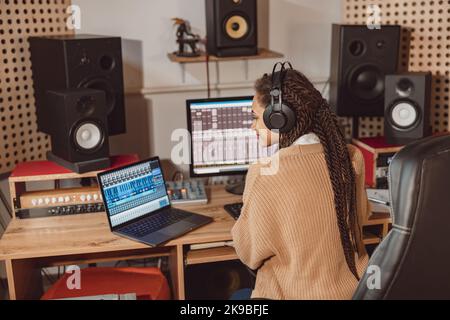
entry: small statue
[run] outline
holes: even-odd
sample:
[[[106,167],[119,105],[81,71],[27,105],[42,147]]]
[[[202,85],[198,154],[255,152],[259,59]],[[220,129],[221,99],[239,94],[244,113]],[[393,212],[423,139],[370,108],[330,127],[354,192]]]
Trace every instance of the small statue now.
[[[200,52],[196,45],[200,42],[200,36],[192,33],[190,23],[186,20],[179,18],[173,18],[174,24],[178,26],[176,34],[177,36],[177,42],[179,46],[179,50],[176,53],[177,56],[182,57],[195,57],[200,56]],[[190,48],[190,52],[185,48]]]

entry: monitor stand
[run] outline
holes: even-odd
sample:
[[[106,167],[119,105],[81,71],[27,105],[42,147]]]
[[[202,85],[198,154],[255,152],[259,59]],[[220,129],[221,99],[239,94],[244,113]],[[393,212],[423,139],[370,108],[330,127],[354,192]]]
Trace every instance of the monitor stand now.
[[[244,190],[245,186],[245,177],[244,180],[241,182],[234,184],[230,184],[226,185],[225,190],[230,193],[232,194],[239,195],[243,195]]]

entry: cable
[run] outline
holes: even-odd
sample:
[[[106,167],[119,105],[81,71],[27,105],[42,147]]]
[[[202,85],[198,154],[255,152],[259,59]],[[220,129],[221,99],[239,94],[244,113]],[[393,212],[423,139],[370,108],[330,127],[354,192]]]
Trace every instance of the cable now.
[[[57,280],[50,276],[45,268],[44,267],[41,271],[44,276],[46,277],[50,284],[54,284]]]
[[[179,177],[180,181],[184,181],[184,176],[182,172],[180,171],[176,171],[172,176],[172,181],[177,181],[177,177]]]
[[[207,94],[208,100],[211,97],[210,82],[209,62],[209,55],[207,51],[206,53],[206,68],[207,86]]]
[[[328,87],[330,83],[330,78],[328,78],[325,84],[324,85],[324,86],[321,91],[321,95],[323,96],[326,91],[326,90]]]

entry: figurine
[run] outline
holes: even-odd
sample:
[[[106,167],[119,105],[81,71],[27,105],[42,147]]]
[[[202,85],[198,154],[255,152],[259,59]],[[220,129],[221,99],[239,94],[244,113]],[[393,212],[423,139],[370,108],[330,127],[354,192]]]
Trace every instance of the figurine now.
[[[182,57],[195,57],[200,56],[200,52],[196,45],[200,42],[200,36],[192,33],[190,23],[186,20],[179,18],[173,18],[174,24],[178,26],[176,34],[177,36],[177,42],[179,45],[179,49],[176,53],[177,56]],[[186,48],[190,48],[190,51],[186,49]]]

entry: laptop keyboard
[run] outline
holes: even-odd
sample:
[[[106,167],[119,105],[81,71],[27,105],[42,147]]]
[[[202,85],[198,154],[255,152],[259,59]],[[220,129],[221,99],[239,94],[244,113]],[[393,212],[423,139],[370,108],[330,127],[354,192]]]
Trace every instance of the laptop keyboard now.
[[[167,209],[157,214],[147,218],[125,227],[120,232],[138,237],[142,237],[162,229],[184,219],[189,215],[184,211],[171,208],[172,209]]]

